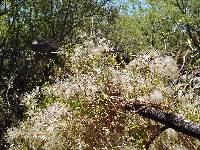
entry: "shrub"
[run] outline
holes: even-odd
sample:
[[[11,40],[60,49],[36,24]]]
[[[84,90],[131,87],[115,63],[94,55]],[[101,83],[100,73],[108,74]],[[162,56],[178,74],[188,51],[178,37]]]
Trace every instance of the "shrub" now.
[[[192,118],[185,110],[189,108],[194,115],[198,115],[200,113],[192,111],[197,106],[187,97],[174,97],[180,95],[181,89],[173,83],[179,79],[179,72],[174,59],[168,56],[164,56],[153,50],[148,53],[139,55],[124,68],[120,68],[115,62],[115,56],[110,53],[111,49],[104,41],[96,45],[92,41],[88,41],[83,45],[77,46],[72,53],[66,53],[67,62],[71,65],[71,74],[66,80],[58,81],[51,86],[47,85],[42,88],[42,90],[36,89],[31,94],[27,94],[23,99],[23,103],[28,107],[27,118],[17,127],[9,128],[7,136],[7,140],[11,145],[10,149],[142,149],[146,140],[148,140],[154,133],[156,128],[160,126],[158,123],[143,118],[133,113],[125,113],[122,108],[124,102],[130,99],[138,99],[154,105],[158,105],[163,109],[168,109],[168,111],[183,112],[187,114],[187,117]],[[156,148],[165,147],[173,149],[177,147],[181,148],[188,147],[186,139],[190,140],[194,147],[196,146],[193,139],[189,138],[184,138],[174,131],[168,130],[153,142],[152,149]],[[192,105],[184,105],[187,103],[192,103]],[[188,92],[190,95],[192,92]]]

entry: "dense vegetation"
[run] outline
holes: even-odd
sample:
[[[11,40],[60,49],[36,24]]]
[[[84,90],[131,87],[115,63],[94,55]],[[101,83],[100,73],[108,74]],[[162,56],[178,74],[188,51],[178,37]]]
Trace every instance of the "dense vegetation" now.
[[[50,0],[46,1],[38,0],[2,0],[0,4],[0,108],[0,149],[114,149],[200,149],[199,137],[200,133],[200,111],[199,107],[200,83],[200,4],[199,0],[132,0],[125,2],[105,0]]]

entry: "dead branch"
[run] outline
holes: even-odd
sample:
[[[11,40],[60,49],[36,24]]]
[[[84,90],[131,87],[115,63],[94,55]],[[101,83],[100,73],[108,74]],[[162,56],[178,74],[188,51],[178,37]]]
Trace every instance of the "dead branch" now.
[[[160,123],[164,125],[169,128],[171,128],[179,132],[181,132],[187,135],[191,136],[200,140],[200,125],[196,124],[191,121],[187,120],[183,117],[170,112],[163,111],[162,109],[158,108],[154,108],[154,107],[150,105],[146,105],[145,103],[141,102],[138,100],[135,100],[131,101],[127,101],[124,106],[124,109],[127,111],[134,111],[141,116],[147,118],[151,119]]]

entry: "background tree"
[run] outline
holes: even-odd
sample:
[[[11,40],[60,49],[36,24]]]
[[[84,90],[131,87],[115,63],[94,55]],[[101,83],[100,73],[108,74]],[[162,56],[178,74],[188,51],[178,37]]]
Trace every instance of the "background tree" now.
[[[135,0],[133,1],[129,1],[124,10],[127,13],[123,13],[118,18],[114,27],[110,35],[110,39],[114,42],[119,41],[131,52],[139,52],[144,51],[152,47],[162,52],[170,54],[175,56],[180,65],[184,64],[182,63],[185,55],[189,64],[184,67],[188,68],[192,66],[194,67],[199,65],[199,52],[197,52],[199,48],[199,33],[198,35],[199,27],[199,12],[197,7],[199,7],[199,1],[193,0],[169,0],[163,1],[151,0],[139,1]]]

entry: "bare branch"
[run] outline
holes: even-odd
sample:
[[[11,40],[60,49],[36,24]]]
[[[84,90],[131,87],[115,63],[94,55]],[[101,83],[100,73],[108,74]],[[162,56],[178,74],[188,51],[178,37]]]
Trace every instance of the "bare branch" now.
[[[156,108],[152,106],[146,105],[138,100],[135,100],[131,101],[127,101],[124,106],[124,109],[130,111],[136,111],[140,116],[151,119],[160,123],[161,123],[167,127],[183,133],[187,135],[191,136],[200,140],[200,125],[194,123],[190,121],[179,115],[177,115],[173,113],[164,111],[161,109],[156,107]]]

